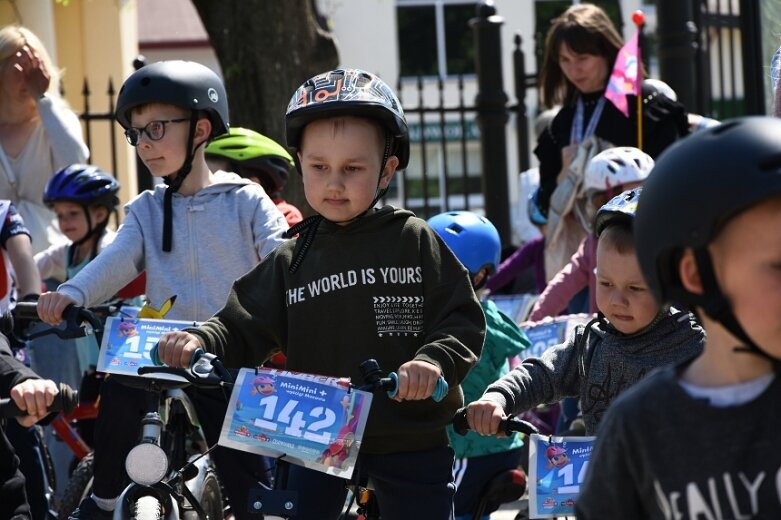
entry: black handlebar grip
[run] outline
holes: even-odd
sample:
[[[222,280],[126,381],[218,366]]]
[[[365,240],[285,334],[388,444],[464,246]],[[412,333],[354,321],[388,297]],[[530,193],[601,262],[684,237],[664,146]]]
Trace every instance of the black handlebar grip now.
[[[56,395],[51,405],[47,408],[47,412],[52,413],[63,411],[66,414],[70,413],[78,404],[78,392],[64,383],[59,383],[59,391]],[[20,409],[11,398],[0,399],[0,417],[5,418],[25,416],[27,412]]]
[[[21,301],[16,303],[15,307],[11,311],[12,315],[17,319],[22,320],[38,320],[37,302],[27,302]]]
[[[513,416],[501,420],[499,427],[499,431],[507,435],[517,432],[528,435],[540,432],[533,424]],[[470,430],[466,415],[467,407],[462,407],[456,411],[452,420],[452,425],[456,433],[463,436]]]
[[[454,416],[452,422],[453,427],[456,433],[463,436],[470,430],[466,416],[466,407],[462,407],[456,411]]]
[[[515,432],[523,433],[527,435],[534,434],[534,433],[538,434],[539,432],[538,428],[532,424],[526,421],[513,416],[501,420],[499,430],[508,435]]]

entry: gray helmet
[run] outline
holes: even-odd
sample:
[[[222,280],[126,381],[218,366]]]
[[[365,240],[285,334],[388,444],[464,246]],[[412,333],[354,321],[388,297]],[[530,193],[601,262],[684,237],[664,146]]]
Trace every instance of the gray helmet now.
[[[229,112],[226,92],[222,81],[211,69],[199,63],[187,61],[176,60],[158,62],[142,67],[127,78],[119,93],[116,110],[116,119],[125,128],[130,127],[131,110],[138,106],[150,103],[165,103],[182,107],[186,109],[206,112],[212,124],[212,137],[228,132],[229,126]]]

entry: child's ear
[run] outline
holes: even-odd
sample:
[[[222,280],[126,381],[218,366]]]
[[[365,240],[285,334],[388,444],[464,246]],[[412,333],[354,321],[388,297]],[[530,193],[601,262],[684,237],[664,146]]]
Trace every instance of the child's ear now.
[[[399,160],[397,156],[391,155],[387,160],[384,167],[380,181],[380,187],[383,189],[387,188],[394,175],[399,164]]]
[[[211,122],[208,118],[204,117],[200,118],[196,121],[196,127],[194,135],[194,141],[196,145],[198,145],[207,140],[211,135],[212,130],[212,126]]]
[[[95,206],[92,208],[93,214],[93,220],[100,223],[106,222],[108,220],[110,213],[108,209],[104,206]]]
[[[686,249],[679,262],[679,276],[684,289],[693,294],[703,294],[704,290],[694,253],[691,249]]]

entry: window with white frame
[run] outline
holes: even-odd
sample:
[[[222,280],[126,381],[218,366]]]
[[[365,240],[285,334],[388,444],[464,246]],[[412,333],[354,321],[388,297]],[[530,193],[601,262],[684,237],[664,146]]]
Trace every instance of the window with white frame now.
[[[398,39],[401,77],[430,76],[445,78],[449,76],[474,74],[475,68],[473,33],[468,21],[476,16],[476,2],[467,0],[396,0],[397,12]]]

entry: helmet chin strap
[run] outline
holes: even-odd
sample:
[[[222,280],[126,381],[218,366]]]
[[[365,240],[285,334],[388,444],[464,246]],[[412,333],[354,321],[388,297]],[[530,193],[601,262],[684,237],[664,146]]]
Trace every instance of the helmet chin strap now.
[[[191,111],[186,150],[187,150],[185,159],[179,171],[174,174],[165,176],[164,180],[167,186],[164,196],[164,210],[163,239],[162,248],[164,252],[170,252],[172,248],[172,196],[180,189],[183,182],[186,177],[191,171],[195,151],[193,147],[195,131],[197,120],[197,114],[195,110]]]
[[[716,279],[711,257],[707,249],[704,247],[694,250],[695,259],[703,286],[704,292],[698,303],[708,316],[722,325],[733,335],[743,343],[733,348],[735,352],[742,352],[757,355],[771,362],[776,372],[781,372],[781,360],[772,356],[758,346],[747,334],[735,316],[730,303],[719,287]]]
[[[88,240],[96,233],[97,229],[92,227],[92,221],[89,209],[86,205],[82,205],[86,218],[88,231],[82,238],[78,240],[73,242],[72,245],[79,246],[84,243]]]
[[[72,243],[68,250],[69,257],[68,260],[71,265],[77,248],[86,242],[92,237],[102,235],[108,224],[110,213],[106,217],[105,221],[93,227],[89,207],[82,205],[83,211],[84,209],[88,229],[87,233],[80,239]],[[90,258],[97,256],[98,250],[98,241],[97,239],[93,245],[90,255]]]

